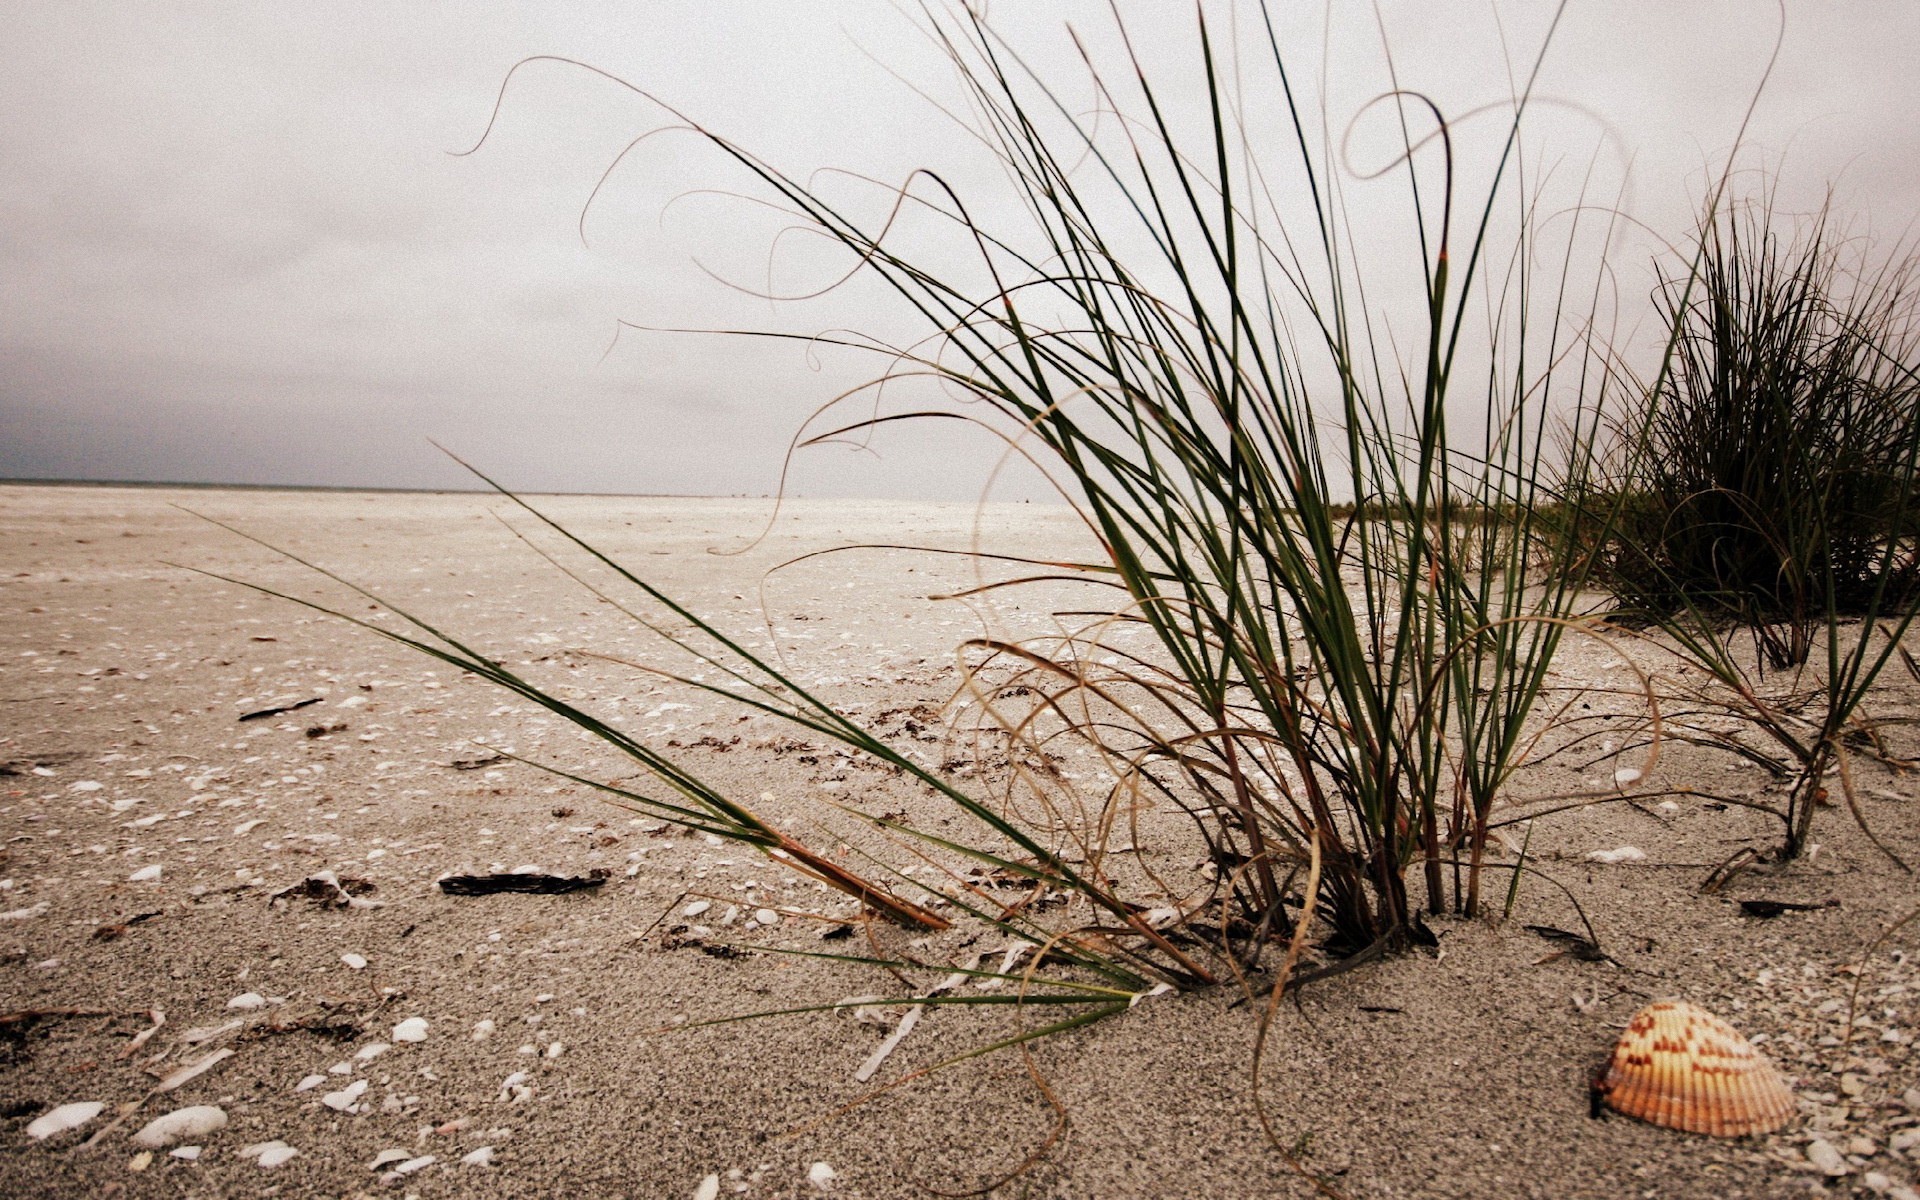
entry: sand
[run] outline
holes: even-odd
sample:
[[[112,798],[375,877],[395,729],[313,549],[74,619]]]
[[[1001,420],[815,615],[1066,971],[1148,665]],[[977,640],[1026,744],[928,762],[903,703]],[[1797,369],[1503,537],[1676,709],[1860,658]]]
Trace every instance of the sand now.
[[[220,519],[338,571],[594,706],[807,837],[864,839],[831,802],[902,806],[938,821],[937,803],[826,746],[577,650],[661,661],[656,645],[518,541],[480,496],[16,486],[0,493],[0,1013],[78,1009],[0,1024],[0,1195],[692,1197],[712,1173],[722,1195],[890,1197],[981,1189],[1036,1158],[992,1196],[1224,1197],[1312,1195],[1266,1142],[1251,1097],[1254,1014],[1233,989],[1149,998],[1121,1016],[1037,1043],[1029,1070],[1016,1052],[977,1058],[843,1112],[870,1089],[852,1078],[888,1030],[843,1013],[807,1013],[679,1031],[687,1021],[899,992],[877,969],[766,952],[721,958],[661,936],[692,899],[785,913],[776,925],[722,931],[739,945],[812,950],[846,904],[765,860],[606,806],[589,789],[508,761],[464,769],[496,744],[599,778],[635,779],[630,769],[516,698],[364,630],[184,569],[218,572],[368,610],[365,602],[175,505]],[[1912,925],[1869,965],[1855,1042],[1835,1043],[1863,943],[1915,905],[1917,888],[1835,810],[1821,812],[1810,860],[1746,874],[1723,896],[1696,891],[1711,865],[1772,834],[1762,817],[1690,801],[1673,811],[1610,805],[1539,822],[1532,847],[1586,908],[1613,962],[1564,956],[1525,925],[1579,926],[1565,899],[1529,886],[1509,922],[1435,921],[1439,944],[1311,986],[1276,1017],[1263,1090],[1276,1132],[1339,1191],[1353,1196],[1740,1197],[1867,1193],[1912,1182],[1920,1150],[1892,1148],[1920,1120]],[[925,719],[953,695],[953,645],[982,628],[966,606],[926,599],[977,578],[967,560],[865,550],[777,564],[851,541],[1085,553],[1084,537],[1061,509],[819,501],[789,504],[760,543],[764,501],[574,498],[542,503],[694,608],[757,640],[771,628],[797,676],[929,757],[966,761]],[[1687,996],[1754,1035],[1796,1083],[1802,1115],[1771,1137],[1722,1142],[1590,1114],[1586,1081],[1634,1009],[1659,996]],[[883,1082],[1001,1037],[1022,1019],[1002,1010],[929,1010],[874,1079]],[[1920,860],[1920,813],[1913,776],[1867,762],[1857,772],[1867,814],[1887,844]],[[447,896],[438,877],[530,866],[570,877],[606,870],[603,887],[565,895]],[[1776,788],[1763,773],[1670,747],[1651,781],[1752,797]],[[151,1118],[188,1105],[217,1105],[229,1118],[189,1160],[129,1140]],[[963,927],[913,946],[901,931],[878,934],[887,950],[945,964],[998,945]],[[271,896],[322,871],[373,885],[353,908]],[[26,1126],[56,1106],[86,1100],[108,1107],[80,1129],[32,1140]],[[1012,632],[1041,627],[1065,595],[1007,600],[992,621]],[[1569,680],[1618,670],[1615,650],[1584,642],[1565,652]],[[1753,896],[1835,905],[1758,921],[1734,903]],[[1903,674],[1873,700],[1879,717],[1912,717],[1916,690]],[[232,1051],[169,1092],[149,1096],[159,1077]],[[1594,864],[1587,851],[1640,847],[1645,861]],[[1835,1178],[1805,1160],[1815,1140],[1839,1153]],[[317,698],[318,704],[243,723],[242,713]],[[81,1143],[143,1097],[145,1104],[89,1148]],[[424,1039],[396,1040],[396,1026],[418,1019]],[[1565,785],[1544,771],[1515,790]]]

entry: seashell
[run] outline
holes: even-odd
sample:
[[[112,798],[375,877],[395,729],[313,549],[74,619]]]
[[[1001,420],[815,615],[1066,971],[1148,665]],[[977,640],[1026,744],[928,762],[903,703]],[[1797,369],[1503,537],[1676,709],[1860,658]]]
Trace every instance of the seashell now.
[[[1634,1015],[1593,1090],[1613,1110],[1657,1125],[1714,1136],[1735,1137],[1777,1130],[1793,1115],[1796,1107],[1783,1077],[1742,1035],[1715,1015],[1683,1000],[1662,1000],[1649,1005]]]

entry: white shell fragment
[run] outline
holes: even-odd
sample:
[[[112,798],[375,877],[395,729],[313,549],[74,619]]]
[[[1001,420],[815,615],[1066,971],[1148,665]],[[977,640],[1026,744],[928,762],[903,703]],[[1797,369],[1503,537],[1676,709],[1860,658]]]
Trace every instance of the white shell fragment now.
[[[355,1081],[344,1089],[327,1093],[321,1097],[322,1104],[337,1111],[351,1111],[369,1085],[365,1079]]]
[[[720,1188],[720,1176],[716,1173],[710,1173],[701,1180],[693,1194],[692,1200],[717,1200]]]
[[[471,1036],[473,1041],[483,1041],[492,1036],[496,1029],[496,1023],[490,1018],[481,1020],[475,1023]]]
[[[327,1081],[327,1077],[319,1074],[311,1074],[304,1077],[300,1082],[296,1084],[293,1090],[297,1093],[308,1091],[323,1084]]]
[[[160,1092],[175,1090],[199,1076],[233,1055],[236,1051],[228,1047],[212,1052],[194,1063],[181,1066],[169,1074],[155,1085],[155,1091]]]
[[[712,909],[712,902],[707,900],[697,900],[683,907],[681,912],[682,916],[689,918],[697,917]]]
[[[128,882],[147,882],[158,881],[162,876],[162,867],[158,864],[153,864],[135,871],[128,878]]]
[[[1822,1173],[1830,1177],[1840,1177],[1851,1173],[1851,1168],[1844,1156],[1828,1141],[1816,1138],[1806,1146],[1804,1153],[1808,1162]]]
[[[202,1154],[202,1147],[195,1145],[177,1146],[169,1152],[170,1157],[190,1162],[197,1161]]]
[[[404,1020],[393,1027],[392,1036],[393,1042],[420,1042],[425,1040],[429,1027],[428,1022],[418,1016]]]
[[[277,1139],[271,1141],[247,1146],[240,1153],[241,1158],[255,1158],[261,1168],[270,1169],[277,1167],[297,1156],[299,1152],[293,1147],[281,1140]]]
[[[773,909],[764,907],[757,910],[755,916],[758,923],[764,926],[771,926],[777,924],[781,919],[780,914]]]
[[[460,1160],[462,1164],[470,1166],[491,1166],[494,1154],[493,1146],[481,1146],[463,1156]]]
[[[823,1161],[816,1161],[809,1168],[807,1177],[810,1184],[816,1189],[822,1191],[830,1190],[837,1173],[831,1166]]]
[[[151,1149],[162,1149],[191,1138],[214,1132],[225,1127],[229,1119],[224,1111],[216,1106],[201,1105],[182,1108],[166,1114],[153,1120],[132,1136],[132,1141],[137,1145]]]
[[[364,969],[368,964],[368,960],[363,956],[357,953],[348,952],[341,955],[340,961],[350,969],[357,970]]]
[[[1608,1106],[1626,1115],[1666,1127],[1730,1138],[1771,1132],[1783,1126],[1796,1110],[1793,1098],[1780,1074],[1742,1035],[1718,1017],[1684,1000],[1661,1000],[1647,1006],[1633,1016],[1595,1087]]]
[[[361,1062],[368,1062],[391,1049],[391,1044],[383,1042],[371,1042],[355,1053],[355,1060]]]
[[[407,1160],[410,1156],[410,1152],[403,1149],[391,1148],[379,1152],[368,1169],[377,1171],[390,1164]]]
[[[56,1134],[80,1127],[94,1119],[105,1107],[104,1103],[88,1101],[63,1104],[35,1119],[26,1129],[27,1136],[36,1140],[43,1140]]]
[[[1613,772],[1613,781],[1616,787],[1625,788],[1639,782],[1643,774],[1640,769],[1631,767],[1622,767]]]
[[[226,1007],[231,1010],[250,1011],[265,1007],[267,1002],[264,996],[256,992],[246,992],[232,998],[227,1002]]]
[[[1594,863],[1611,864],[1644,861],[1647,857],[1644,851],[1631,845],[1608,850],[1597,850],[1588,852],[1586,859]]]

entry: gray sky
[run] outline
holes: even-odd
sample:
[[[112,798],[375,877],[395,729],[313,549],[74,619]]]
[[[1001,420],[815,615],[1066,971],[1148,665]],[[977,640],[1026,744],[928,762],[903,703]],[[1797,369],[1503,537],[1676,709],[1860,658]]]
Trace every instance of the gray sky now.
[[[638,83],[792,172],[837,165],[892,179],[915,166],[940,166],[969,188],[995,187],[982,157],[874,59],[945,96],[954,94],[942,66],[896,7],[873,0],[616,0],[600,4],[0,1],[0,476],[379,486],[459,486],[464,478],[426,443],[433,436],[525,490],[759,494],[775,488],[788,438],[811,410],[872,366],[773,342],[627,332],[603,360],[619,323],[907,330],[869,287],[775,308],[712,280],[765,281],[775,223],[740,203],[692,190],[743,187],[742,175],[688,136],[656,138],[625,162],[589,215],[584,247],[575,222],[602,169],[662,112],[600,79],[548,65],[522,71],[487,146],[471,158],[448,155],[478,137],[507,68],[528,54],[575,56]],[[1573,2],[1540,90],[1569,106],[1545,112],[1534,144],[1583,168],[1605,128],[1602,174],[1616,187],[1630,153],[1632,214],[1666,236],[1681,234],[1765,64],[1777,21],[1772,5],[1737,0]],[[1788,1],[1786,48],[1748,143],[1780,172],[1788,205],[1815,205],[1830,180],[1854,230],[1891,242],[1920,215],[1919,8],[1908,0]],[[1508,94],[1501,29],[1516,60],[1531,54],[1549,4],[1401,0],[1380,6],[1401,77],[1455,113]],[[996,456],[992,443],[943,428],[890,428],[871,455],[828,448],[800,456],[789,488],[802,494],[976,497]],[[1001,2],[994,18],[1075,101],[1089,95],[1059,30],[1068,19],[1108,46],[1105,4]],[[1368,5],[1341,4],[1329,48],[1328,112],[1337,127],[1385,84],[1384,59]],[[1120,0],[1169,88],[1192,82],[1188,6]],[[1320,6],[1274,0],[1300,69],[1318,77]],[[783,240],[780,286],[826,278],[834,261]],[[1384,219],[1396,185],[1348,185],[1357,226]],[[1622,246],[1622,288],[1645,292],[1644,253]]]

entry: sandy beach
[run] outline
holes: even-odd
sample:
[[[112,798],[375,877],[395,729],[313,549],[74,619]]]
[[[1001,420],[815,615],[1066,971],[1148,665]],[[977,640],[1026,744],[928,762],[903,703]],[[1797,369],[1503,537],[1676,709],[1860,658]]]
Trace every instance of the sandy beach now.
[[[1312,1196],[1262,1132],[1250,1075],[1258,1010],[1235,987],[1149,997],[1116,1018],[947,1068],[849,1108],[880,1085],[1043,1021],[1011,1009],[928,1009],[868,1085],[854,1076],[905,1011],[806,1012],[684,1030],[706,1019],[904,993],[885,970],[773,950],[834,951],[820,935],[857,915],[850,901],[748,849],[672,829],[488,749],[508,750],[593,779],[638,783],[633,767],[523,700],[340,620],[194,572],[222,574],[373,615],[364,599],[193,513],[224,522],[322,566],[556,687],[807,839],[914,862],[835,805],[959,821],[897,777],[780,723],[668,685],[615,659],[686,666],[515,536],[537,531],[498,497],[468,495],[0,485],[0,1194],[15,1196],[695,1197],[717,1175],[717,1196],[882,1198],[946,1194],[1072,1198]],[[1920,1176],[1920,977],[1911,925],[1866,965],[1852,1041],[1839,1044],[1862,947],[1916,904],[1920,890],[1835,807],[1816,817],[1817,853],[1703,896],[1701,880],[1742,845],[1767,845],[1777,828],[1750,810],[1690,800],[1587,808],[1537,822],[1530,849],[1586,910],[1607,958],[1573,956],[1528,927],[1581,928],[1566,898],[1529,885],[1506,922],[1434,920],[1439,944],[1310,985],[1276,1014],[1260,1090],[1276,1135],[1334,1190],[1354,1197],[1745,1197],[1894,1194]],[[969,777],[968,739],[946,733],[961,638],[1045,631],[1074,589],[998,595],[993,609],[929,599],[995,575],[967,557],[828,548],[879,542],[1085,556],[1089,538],[1064,508],[790,501],[770,524],[766,500],[560,497],[536,501],[560,521],[752,646],[776,648],[794,676],[914,753]],[[1794,1082],[1800,1115],[1778,1134],[1727,1142],[1589,1114],[1588,1079],[1636,1008],[1667,995],[1702,1003],[1751,1036]],[[1864,815],[1889,847],[1920,861],[1920,778],[1862,758],[1854,770]],[[931,937],[873,924],[874,946],[928,964],[904,983],[920,989],[999,942],[963,922]],[[1778,788],[1762,771],[1675,746],[1660,755],[1657,780],[1738,798]],[[438,879],[526,869],[605,882],[570,894],[447,895]],[[1913,754],[1920,688],[1896,667],[1868,705],[1896,754]],[[146,1154],[129,1137],[162,1113],[200,1104],[223,1110],[226,1126]],[[1619,676],[1627,650],[1575,638],[1556,666],[1572,682]],[[1516,790],[1540,795],[1616,767],[1597,758],[1523,777]],[[88,1124],[41,1139],[26,1128],[58,1105],[102,1103]],[[1737,904],[1754,897],[1818,906],[1760,920]],[[725,937],[673,937],[700,902]],[[1192,852],[1172,835],[1138,852],[1172,862]],[[1807,1161],[1815,1141],[1840,1153],[1837,1175]],[[1604,864],[1586,856],[1625,845],[1645,858]],[[302,883],[330,871],[344,893]]]

